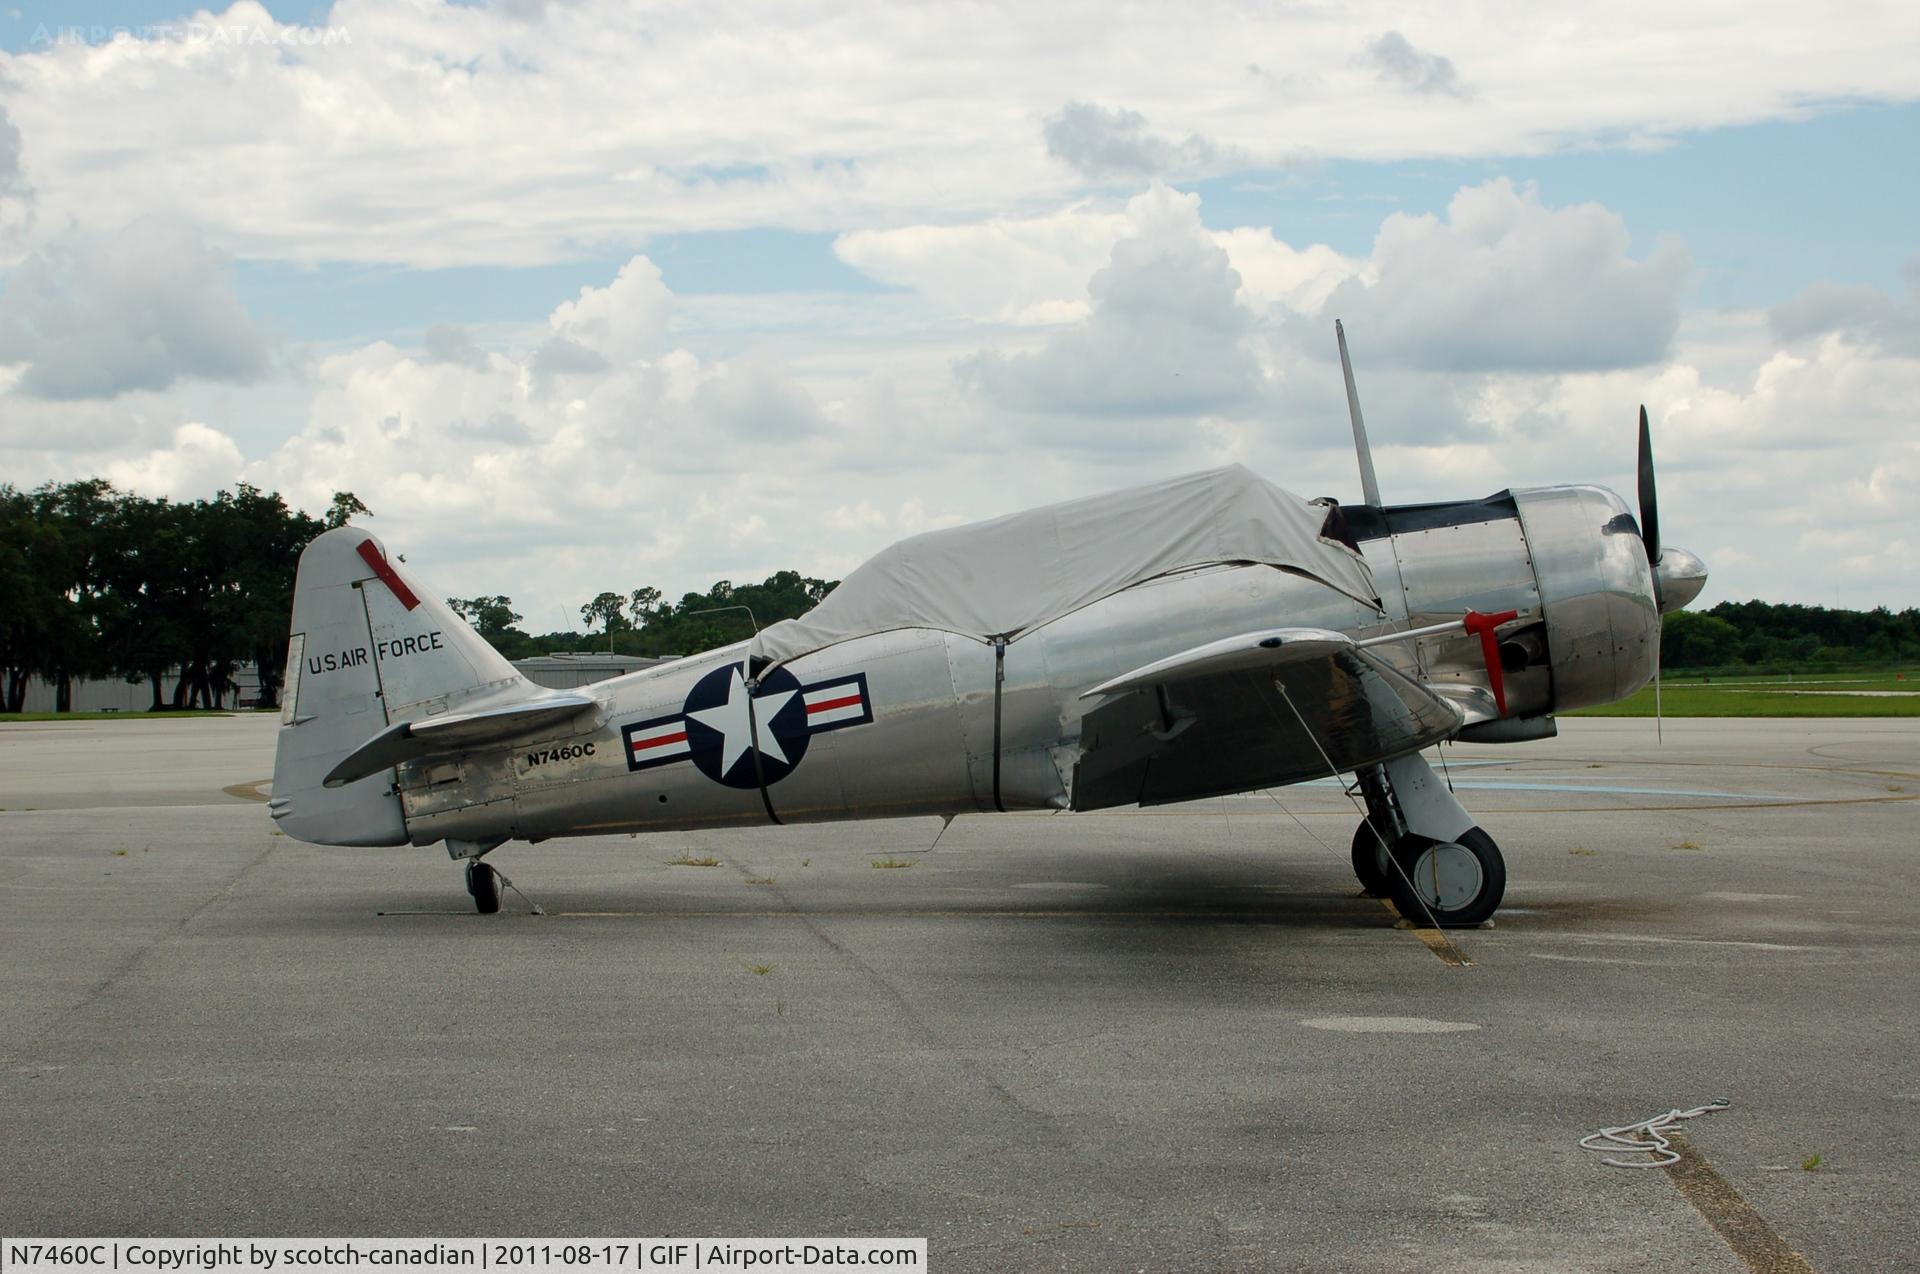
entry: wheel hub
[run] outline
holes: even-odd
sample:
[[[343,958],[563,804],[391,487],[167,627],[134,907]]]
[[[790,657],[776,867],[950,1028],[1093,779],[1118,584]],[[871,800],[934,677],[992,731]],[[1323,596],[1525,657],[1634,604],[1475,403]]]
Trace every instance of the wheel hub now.
[[[1439,842],[1426,847],[1419,855],[1409,869],[1412,885],[1424,902],[1437,910],[1452,911],[1466,906],[1479,896],[1484,884],[1484,874],[1478,859],[1471,850],[1455,842]]]

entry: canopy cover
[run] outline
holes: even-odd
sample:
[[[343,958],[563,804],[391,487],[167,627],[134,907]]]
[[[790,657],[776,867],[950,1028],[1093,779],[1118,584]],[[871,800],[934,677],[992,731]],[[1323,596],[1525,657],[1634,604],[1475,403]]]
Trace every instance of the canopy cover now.
[[[856,637],[907,627],[943,630],[985,641],[1001,636],[1012,639],[1135,584],[1173,571],[1222,563],[1262,563],[1298,572],[1368,605],[1378,606],[1377,590],[1364,559],[1355,549],[1325,534],[1330,511],[1267,482],[1242,466],[1233,465],[1110,494],[1068,501],[978,523],[914,536],[885,549],[852,572],[820,605],[804,616],[772,625],[755,638],[754,654],[779,664]]]

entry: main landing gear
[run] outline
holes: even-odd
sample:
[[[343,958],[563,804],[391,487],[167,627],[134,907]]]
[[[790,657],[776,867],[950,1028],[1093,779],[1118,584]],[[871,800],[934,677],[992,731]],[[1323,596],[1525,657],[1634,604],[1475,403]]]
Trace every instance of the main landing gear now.
[[[469,860],[465,868],[466,886],[475,903],[476,909],[480,914],[496,914],[500,908],[499,873],[489,865],[476,859]]]
[[[502,878],[498,871],[483,861],[483,857],[504,842],[503,840],[481,841],[447,840],[446,845],[450,857],[457,861],[464,861],[465,882],[467,890],[474,900],[476,910],[481,914],[493,914],[499,912],[501,903],[500,889]]]
[[[1351,858],[1356,875],[1369,894],[1391,898],[1401,914],[1416,926],[1471,927],[1492,917],[1504,894],[1506,875],[1503,856],[1493,839],[1476,825],[1421,757],[1414,755],[1396,759],[1358,774],[1369,816],[1354,833]]]

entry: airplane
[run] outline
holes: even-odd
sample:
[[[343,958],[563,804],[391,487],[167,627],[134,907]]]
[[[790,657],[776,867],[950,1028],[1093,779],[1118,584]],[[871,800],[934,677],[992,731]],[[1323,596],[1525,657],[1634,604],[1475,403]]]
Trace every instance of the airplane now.
[[[1336,324],[1365,502],[1302,499],[1235,465],[907,538],[866,561],[808,614],[761,629],[749,640],[568,691],[533,685],[362,528],[348,524],[313,539],[299,561],[270,809],[278,828],[303,842],[348,846],[445,845],[480,913],[499,911],[501,875],[483,858],[509,841],[859,819],[1152,806],[1323,779],[1341,781],[1363,814],[1352,840],[1352,866],[1363,886],[1419,926],[1473,927],[1493,916],[1507,884],[1503,853],[1422,756],[1442,740],[1513,744],[1556,734],[1555,713],[1628,697],[1656,675],[1661,616],[1694,600],[1708,577],[1700,557],[1660,541],[1649,425],[1640,409],[1638,520],[1616,493],[1590,484],[1507,489],[1481,499],[1387,506],[1380,497],[1344,335]]]

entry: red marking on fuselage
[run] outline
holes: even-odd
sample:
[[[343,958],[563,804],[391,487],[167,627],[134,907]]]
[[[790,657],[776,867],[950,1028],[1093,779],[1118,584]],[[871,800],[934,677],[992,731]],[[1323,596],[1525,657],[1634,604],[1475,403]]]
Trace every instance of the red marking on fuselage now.
[[[806,710],[809,715],[845,707],[858,705],[861,701],[861,696],[856,693],[844,697],[813,704],[808,704]]]
[[[632,743],[631,748],[635,752],[679,742],[685,741],[688,737],[687,733],[683,730],[677,733],[641,740],[637,740]]]
[[[1468,608],[1463,619],[1465,632],[1479,636],[1484,661],[1488,672],[1490,688],[1495,700],[1497,712],[1504,718],[1506,712],[1503,669],[1499,659],[1496,629],[1501,624],[1517,618],[1517,611],[1510,610],[1492,614],[1481,614]]]
[[[401,578],[384,556],[373,540],[369,539],[359,544],[358,553],[381,581],[386,585],[407,611],[415,609],[420,603],[418,598]]]

